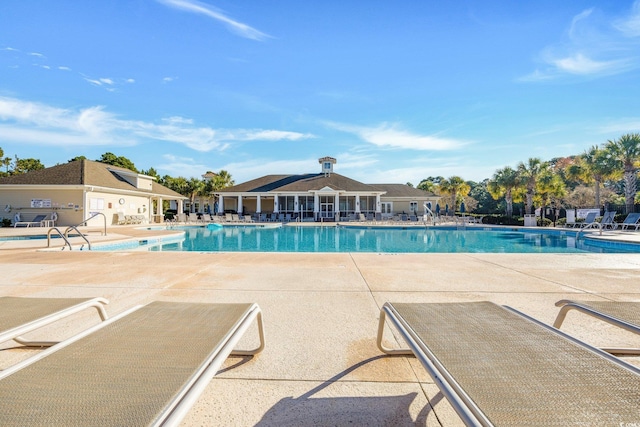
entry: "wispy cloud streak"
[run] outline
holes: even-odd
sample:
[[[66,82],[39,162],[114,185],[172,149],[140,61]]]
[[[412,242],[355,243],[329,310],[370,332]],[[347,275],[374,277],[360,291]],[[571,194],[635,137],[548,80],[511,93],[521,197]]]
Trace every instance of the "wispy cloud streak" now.
[[[640,68],[640,54],[638,49],[640,45],[640,0],[636,0],[628,14],[622,17],[613,18],[604,16],[597,10],[593,8],[585,10],[573,17],[563,40],[558,42],[543,49],[538,56],[541,66],[531,73],[520,78],[519,81],[530,82],[550,80],[566,77],[575,76],[594,78],[618,74]]]
[[[430,135],[421,135],[412,133],[403,129],[396,124],[383,123],[373,127],[365,127],[331,122],[326,124],[331,128],[345,132],[354,134],[362,140],[366,142],[380,147],[384,147],[404,149],[436,151],[445,150],[453,150],[458,149],[467,143],[464,141]]]
[[[246,24],[233,20],[218,10],[200,2],[192,0],[156,0],[160,3],[170,7],[206,16],[224,24],[233,32],[242,37],[258,41],[262,41],[270,37],[270,36]]]
[[[0,97],[0,140],[14,141],[40,145],[56,146],[79,145],[112,146],[135,145],[147,139],[158,140],[181,144],[199,152],[206,152],[214,150],[222,151],[235,142],[266,141],[296,141],[310,138],[314,135],[289,131],[262,129],[217,129],[195,126],[192,120],[180,117],[171,117],[158,123],[121,119],[99,106],[76,110],[58,108],[39,103],[30,102],[8,97]]]

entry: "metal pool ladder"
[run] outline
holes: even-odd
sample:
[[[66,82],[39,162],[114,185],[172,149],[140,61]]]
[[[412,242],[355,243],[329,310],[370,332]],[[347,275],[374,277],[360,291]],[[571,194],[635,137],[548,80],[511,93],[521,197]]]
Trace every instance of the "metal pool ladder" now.
[[[84,234],[79,231],[77,227],[86,223],[95,217],[100,215],[104,217],[104,235],[107,235],[106,221],[106,217],[103,213],[99,212],[93,214],[93,215],[80,223],[76,225],[67,227],[63,233],[56,227],[50,228],[47,234],[47,247],[50,247],[50,243],[51,235],[52,231],[56,231],[59,236],[65,241],[65,246],[63,246],[62,251],[67,245],[71,251],[72,249],[72,245],[68,239],[68,235],[70,230],[74,230],[87,244],[90,251],[92,249],[91,244]],[[81,248],[81,251],[84,246],[84,244]]]

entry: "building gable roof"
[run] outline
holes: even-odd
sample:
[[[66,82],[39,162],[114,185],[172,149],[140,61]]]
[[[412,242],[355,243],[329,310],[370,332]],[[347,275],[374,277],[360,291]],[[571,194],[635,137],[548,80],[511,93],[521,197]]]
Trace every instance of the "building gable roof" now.
[[[178,193],[153,181],[151,191],[135,187],[116,172],[120,171],[124,174],[132,174],[130,170],[94,161],[83,159],[23,174],[0,178],[0,185],[40,185],[63,186],[80,186],[84,185],[109,188],[117,190],[136,191],[167,196],[180,199],[187,199]]]
[[[326,187],[340,191],[353,191],[378,193],[383,191],[373,186],[366,184],[360,182],[336,173],[326,174],[319,173],[315,174],[289,175],[269,175],[217,191],[221,193],[260,192],[294,192],[317,191]]]

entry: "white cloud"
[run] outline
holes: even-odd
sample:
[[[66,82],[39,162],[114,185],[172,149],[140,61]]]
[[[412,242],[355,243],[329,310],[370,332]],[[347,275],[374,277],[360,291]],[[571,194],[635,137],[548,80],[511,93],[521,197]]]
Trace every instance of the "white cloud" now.
[[[44,55],[40,53],[35,52],[32,52],[28,53],[28,55],[38,57],[44,58]]]
[[[614,22],[615,27],[626,35],[630,37],[636,37],[640,36],[640,1],[636,0],[632,6],[632,10],[629,16],[625,17]]]
[[[126,79],[126,83],[133,84],[131,83],[135,83],[135,80],[132,78],[128,78],[130,79]]]
[[[160,124],[148,122],[121,119],[98,106],[77,110],[62,109],[38,103],[24,101],[14,98],[0,97],[0,140],[4,140],[51,146],[75,144],[94,145],[112,145],[116,146],[136,144],[146,139],[160,140],[183,145],[200,152],[206,152],[214,150],[222,151],[229,147],[230,143],[237,141],[267,140],[271,141],[286,140],[296,140],[310,137],[309,135],[290,131],[268,130],[225,129],[219,130],[208,127],[195,127],[191,119],[176,117],[161,120]]]
[[[587,57],[581,53],[578,53],[570,57],[563,58],[552,60],[553,64],[557,67],[558,70],[573,74],[581,74],[586,75],[597,74],[601,74],[609,72],[615,72],[625,68],[625,63],[628,64],[628,61],[623,60],[609,61],[595,61]]]
[[[564,39],[543,49],[537,58],[542,65],[533,72],[517,80],[528,82],[550,80],[568,76],[599,77],[623,73],[640,67],[640,57],[638,50],[640,31],[640,0],[637,0],[628,14],[620,18],[605,17],[600,11],[593,8],[582,11],[573,18],[566,32]]]
[[[158,2],[170,7],[206,16],[211,18],[224,24],[233,32],[242,37],[254,40],[261,41],[270,37],[270,36],[246,24],[234,20],[228,17],[218,10],[210,6],[200,2],[192,0],[157,0]]]
[[[312,138],[315,137],[311,134],[304,134],[296,132],[273,130],[241,130],[239,131],[234,131],[229,139],[233,139],[247,141],[262,140],[266,141],[287,140],[291,140],[296,141],[296,140]]]
[[[178,78],[172,77],[164,77],[162,81],[164,82],[162,83],[168,83],[173,81]]]
[[[458,149],[467,143],[464,141],[430,135],[423,135],[415,134],[400,128],[398,124],[393,124],[383,123],[374,127],[366,127],[334,123],[327,123],[328,126],[341,131],[354,134],[364,141],[380,147],[385,147],[418,150],[453,150]]]
[[[71,68],[64,66],[59,66],[58,69],[64,71],[71,71]]]

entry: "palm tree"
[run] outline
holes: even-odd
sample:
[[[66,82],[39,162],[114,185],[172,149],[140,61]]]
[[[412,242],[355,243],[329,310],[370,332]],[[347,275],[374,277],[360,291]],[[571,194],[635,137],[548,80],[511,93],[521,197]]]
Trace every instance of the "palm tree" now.
[[[213,190],[215,191],[223,189],[234,185],[234,181],[229,173],[225,170],[221,170],[213,179]]]
[[[12,158],[10,157],[4,157],[2,160],[2,165],[5,166],[7,175],[9,174],[9,167],[11,166],[12,162]]]
[[[518,176],[517,171],[508,166],[497,171],[489,182],[487,188],[492,197],[496,200],[502,197],[505,197],[506,207],[506,215],[510,217],[513,215],[513,191],[518,185]]]
[[[566,193],[566,189],[565,184],[561,176],[549,168],[544,168],[538,178],[535,200],[541,206],[542,216],[544,217],[545,208],[551,204],[553,207]]]
[[[462,199],[467,196],[470,190],[470,186],[459,176],[453,176],[440,182],[439,188],[441,193],[447,195],[451,195],[451,205],[454,212],[457,210],[458,201],[458,197]]]
[[[204,187],[204,182],[197,178],[192,177],[187,181],[186,194],[189,198],[190,204],[190,212],[195,212],[195,200],[197,196],[201,194]]]
[[[595,199],[594,207],[601,207],[600,191],[602,183],[608,179],[617,178],[617,169],[615,163],[604,149],[602,149],[597,146],[593,146],[575,159],[577,160],[567,169],[569,177],[585,183],[585,184],[594,183],[595,185],[594,189]]]
[[[548,165],[538,158],[529,158],[527,163],[522,162],[519,164],[517,169],[520,183],[518,184],[525,190],[526,202],[526,213],[531,215],[533,208],[533,199],[535,195],[538,180],[543,171],[548,168]]]
[[[637,172],[640,161],[640,134],[636,133],[630,133],[622,136],[614,141],[609,140],[606,145],[610,159],[618,163],[622,168],[624,172],[624,186],[626,213],[633,213],[635,197],[637,191],[636,187],[637,181]]]

